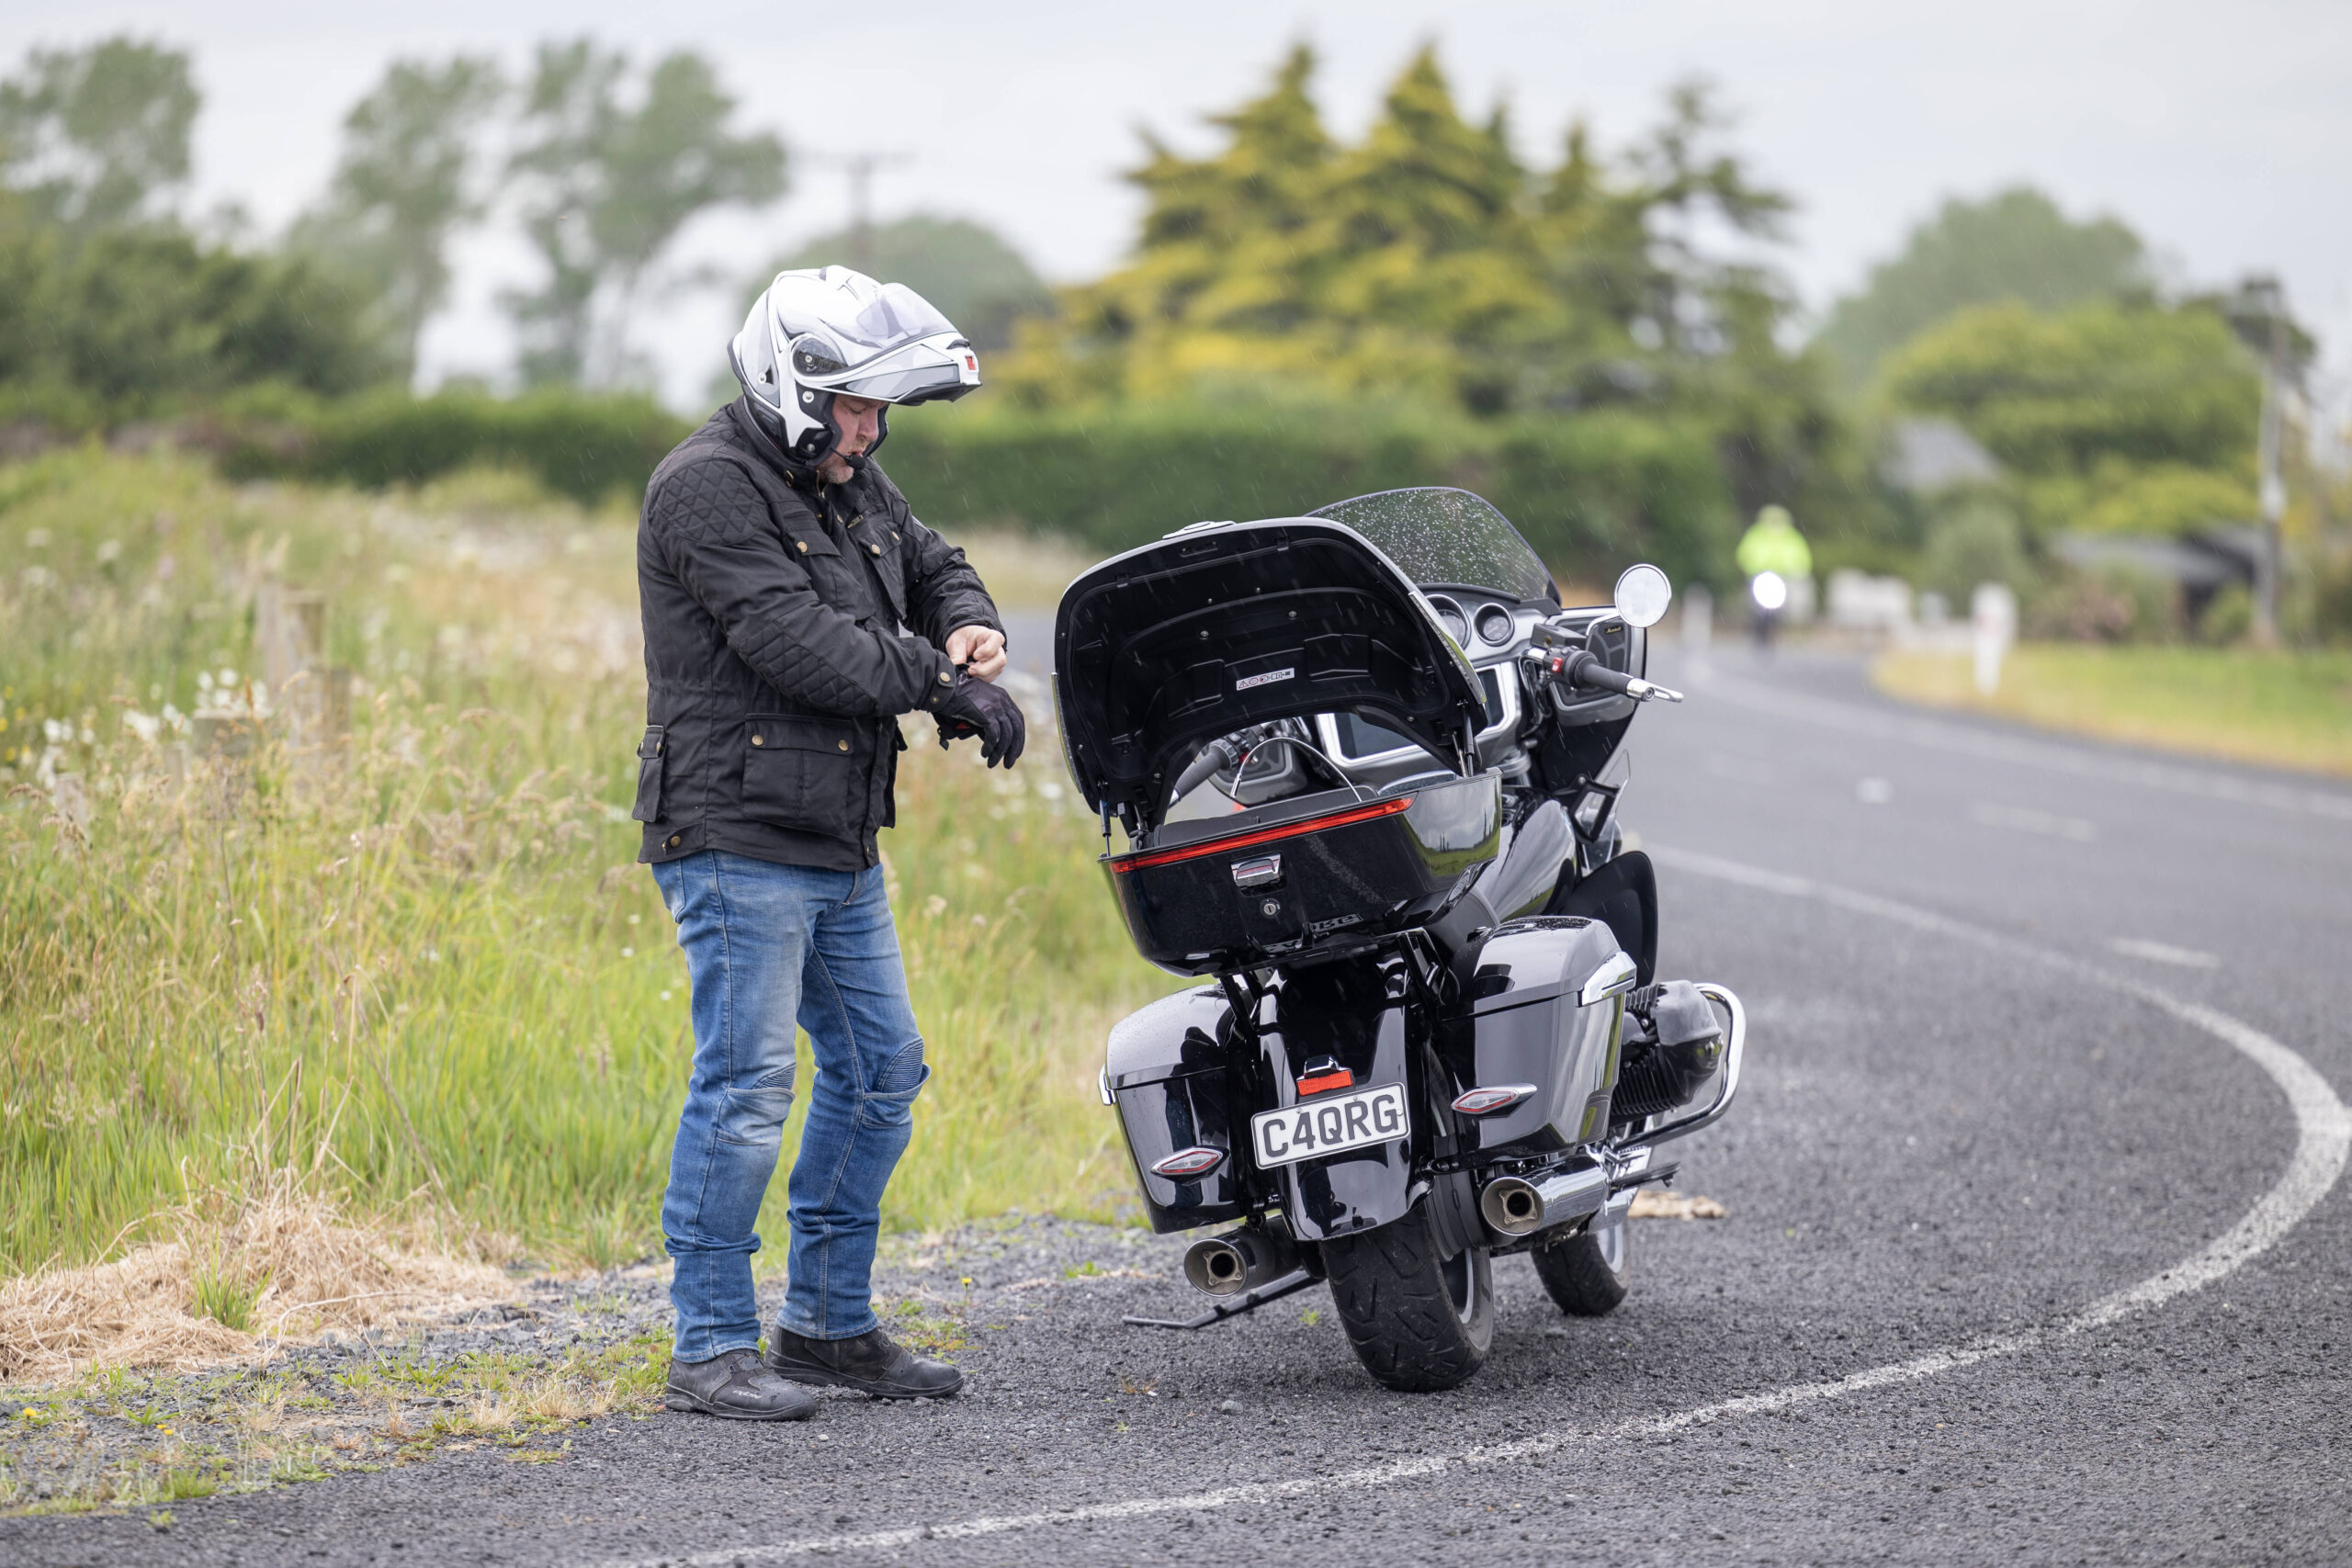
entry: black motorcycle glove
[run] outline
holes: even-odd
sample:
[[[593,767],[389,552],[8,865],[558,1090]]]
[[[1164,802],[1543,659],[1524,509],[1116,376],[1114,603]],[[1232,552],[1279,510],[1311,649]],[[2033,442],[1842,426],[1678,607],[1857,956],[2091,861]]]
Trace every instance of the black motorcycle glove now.
[[[983,758],[987,765],[1012,768],[1021,756],[1025,741],[1025,719],[1019,705],[1008,694],[988,682],[959,673],[953,691],[935,711],[943,750],[952,740],[977,735],[981,739]]]

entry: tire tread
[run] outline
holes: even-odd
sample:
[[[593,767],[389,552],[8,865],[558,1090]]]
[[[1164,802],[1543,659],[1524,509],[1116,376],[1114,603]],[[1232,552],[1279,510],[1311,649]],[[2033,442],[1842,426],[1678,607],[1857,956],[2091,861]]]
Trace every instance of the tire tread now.
[[[1336,1309],[1357,1357],[1375,1380],[1400,1392],[1435,1392],[1458,1386],[1479,1370],[1492,1343],[1494,1295],[1484,1253],[1472,1258],[1473,1311],[1467,1324],[1456,1314],[1446,1285],[1437,1247],[1424,1214],[1419,1209],[1405,1220],[1357,1235],[1324,1242],[1322,1250]]]

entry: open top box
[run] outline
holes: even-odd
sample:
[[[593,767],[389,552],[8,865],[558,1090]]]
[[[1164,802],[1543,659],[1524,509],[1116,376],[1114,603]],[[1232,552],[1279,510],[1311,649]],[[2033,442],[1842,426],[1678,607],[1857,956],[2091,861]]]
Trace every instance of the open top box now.
[[[1437,918],[1465,890],[1499,845],[1499,778],[1476,770],[1475,738],[1487,705],[1472,666],[1418,590],[1385,556],[1346,525],[1310,518],[1201,525],[1104,562],[1073,582],[1062,599],[1056,629],[1056,693],[1070,770],[1091,806],[1126,823],[1133,849],[1105,857],[1106,872],[1138,948],[1148,960],[1183,974],[1231,972],[1322,945],[1385,935]],[[1206,742],[1255,724],[1317,714],[1351,714],[1408,738],[1430,752],[1430,770],[1375,793],[1347,787],[1297,795],[1216,818],[1164,824],[1172,782]]]
[[[1201,525],[1103,562],[1074,581],[1062,597],[1056,627],[1056,695],[1071,773],[1092,808],[1119,815],[1140,847],[1148,845],[1167,809],[1169,784],[1205,742],[1257,723],[1318,713],[1352,714],[1406,736],[1430,750],[1433,765],[1472,772],[1474,736],[1485,720],[1486,700],[1474,670],[1418,590],[1383,554],[1346,525],[1310,518]]]

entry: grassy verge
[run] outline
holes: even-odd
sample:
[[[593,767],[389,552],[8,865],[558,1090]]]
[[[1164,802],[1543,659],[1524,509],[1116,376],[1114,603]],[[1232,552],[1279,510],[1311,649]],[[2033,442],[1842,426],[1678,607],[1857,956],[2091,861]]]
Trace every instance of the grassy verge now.
[[[2352,776],[2352,652],[2296,653],[2173,647],[2109,647],[2036,644],[2017,648],[2005,665],[1999,689],[1988,698],[1975,692],[1968,658],[1909,652],[1883,655],[1871,668],[1874,682],[1891,695],[1932,705],[1984,712],[2043,728],[2230,761]]]
[[[684,968],[626,816],[642,705],[629,519],[587,514],[479,477],[391,501],[337,491],[224,487],[197,465],[72,452],[0,470],[0,1269],[112,1257],[154,1215],[252,1169],[301,1165],[356,1214],[444,1215],[488,1256],[616,1264],[658,1247],[656,1214],[689,1049]],[[1018,773],[988,773],[910,723],[889,876],[934,1074],[887,1221],[933,1227],[1016,1206],[1102,1215],[1124,1201],[1125,1181],[1091,1082],[1106,1022],[1170,983],[1135,958],[1092,866],[1095,840],[1042,743]],[[255,690],[265,605],[279,585],[325,596],[328,662],[352,672],[347,728],[297,736],[282,718],[296,694]],[[762,1230],[783,1236],[780,1179]]]

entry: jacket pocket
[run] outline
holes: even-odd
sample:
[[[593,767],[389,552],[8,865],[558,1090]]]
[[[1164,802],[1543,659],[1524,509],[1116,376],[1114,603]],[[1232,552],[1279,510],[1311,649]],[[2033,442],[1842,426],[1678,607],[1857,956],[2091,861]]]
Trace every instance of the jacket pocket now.
[[[793,715],[752,715],[744,728],[743,810],[749,818],[802,832],[839,839],[862,837],[866,802],[855,721]]]
[[[651,823],[662,819],[663,778],[666,759],[665,726],[649,724],[637,753],[639,763],[638,786],[631,817],[639,822]]]
[[[860,513],[849,529],[851,539],[867,554],[889,613],[901,625],[909,621],[909,597],[899,536],[886,513]]]

